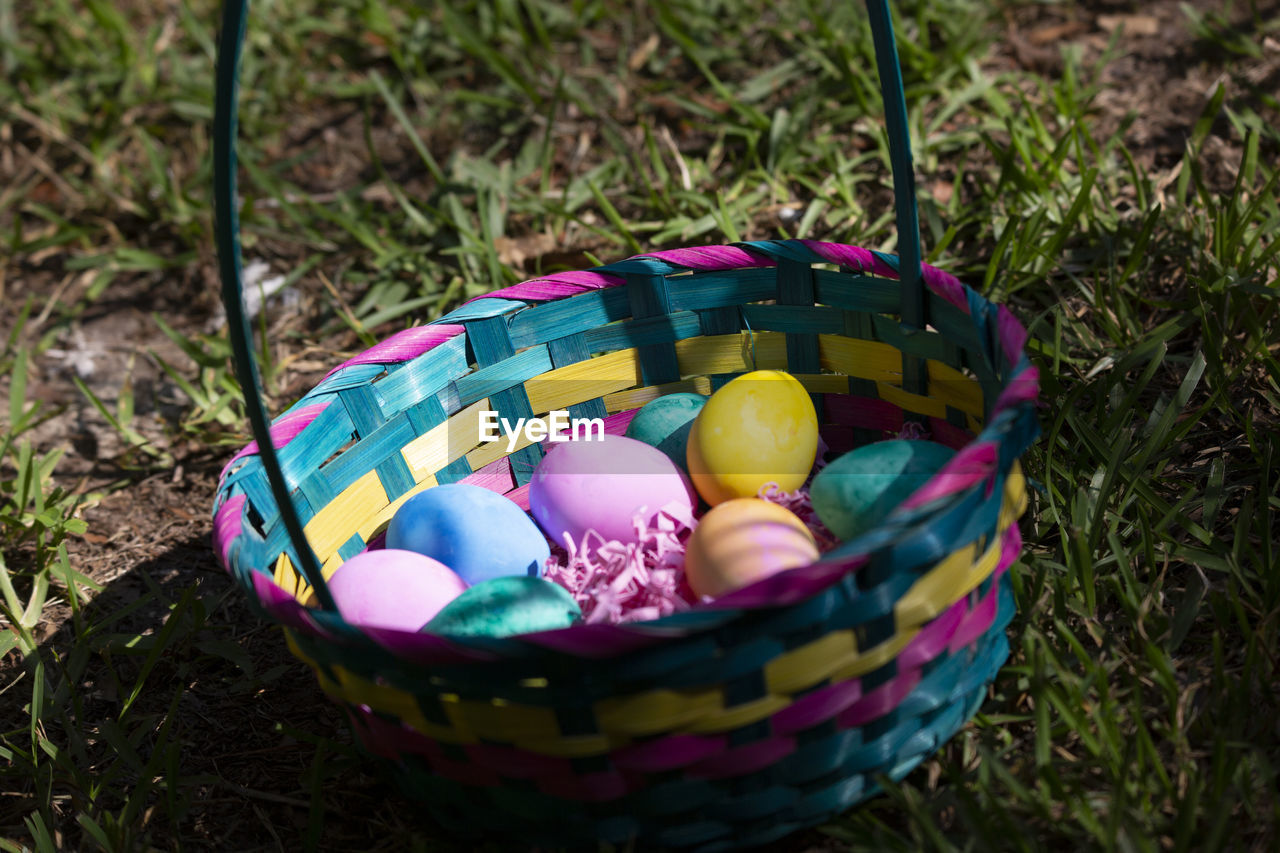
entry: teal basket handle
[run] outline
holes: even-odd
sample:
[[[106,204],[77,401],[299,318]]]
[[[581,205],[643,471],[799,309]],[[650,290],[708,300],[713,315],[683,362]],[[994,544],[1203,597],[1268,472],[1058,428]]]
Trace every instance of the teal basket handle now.
[[[217,56],[213,148],[215,234],[221,283],[237,380],[244,392],[247,412],[272,493],[299,562],[300,571],[312,587],[322,609],[337,610],[322,574],[318,560],[305,536],[269,433],[269,418],[262,401],[259,372],[253,352],[251,327],[244,308],[238,214],[235,142],[237,131],[238,71],[250,0],[225,0]],[[899,60],[887,0],[866,0],[872,31],[884,104],[894,186],[902,301],[900,312],[901,325],[909,330],[924,329],[925,323],[918,216],[907,113]]]

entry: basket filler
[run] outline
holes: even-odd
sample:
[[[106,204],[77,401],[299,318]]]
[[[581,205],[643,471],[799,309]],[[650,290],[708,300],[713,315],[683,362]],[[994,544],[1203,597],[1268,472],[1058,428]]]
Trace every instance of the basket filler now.
[[[1010,313],[939,269],[922,264],[904,97],[887,1],[868,0],[891,147],[900,255],[802,239],[657,251],[589,270],[548,275],[474,299],[435,323],[402,331],[341,365],[270,424],[264,411],[243,302],[235,186],[237,71],[248,0],[227,0],[218,57],[214,150],[218,255],[237,372],[256,438],[222,473],[213,512],[216,554],[259,611],[282,626],[291,652],[313,668],[324,692],[348,712],[360,744],[449,829],[547,844],[610,843],[710,851],[761,844],[824,821],[876,793],[878,777],[897,781],[942,745],[974,714],[1008,652],[1005,630],[1015,610],[1008,573],[1022,546],[1016,521],[1027,503],[1018,458],[1037,436],[1038,373],[1024,354],[1026,331]],[[916,423],[959,453],[880,526],[801,567],[767,578],[708,604],[648,622],[591,624],[505,638],[458,638],[352,626],[338,614],[324,579],[381,533],[404,500],[438,484],[468,481],[519,499],[542,452],[536,443],[506,455],[506,443],[478,444],[475,412],[483,407],[513,421],[558,410],[602,419],[613,433],[639,405],[667,391],[713,390],[739,374],[768,367],[790,371],[812,395],[828,445],[850,448]]]

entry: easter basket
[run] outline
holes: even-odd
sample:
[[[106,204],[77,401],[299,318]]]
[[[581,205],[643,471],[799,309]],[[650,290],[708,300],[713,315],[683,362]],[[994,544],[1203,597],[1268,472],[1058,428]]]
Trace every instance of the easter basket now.
[[[1016,520],[1027,504],[1018,458],[1037,436],[1038,373],[1023,353],[1027,333],[1014,317],[943,271],[922,264],[901,76],[886,0],[868,0],[891,145],[901,255],[804,240],[781,240],[659,251],[593,269],[552,274],[476,298],[434,323],[405,330],[338,366],[271,424],[263,410],[243,301],[235,185],[237,71],[248,0],[227,0],[219,49],[214,148],[218,253],[231,338],[256,440],[223,469],[214,507],[214,551],[257,610],[282,627],[290,650],[313,669],[324,692],[347,711],[359,742],[442,826],[543,844],[611,843],[712,850],[761,844],[828,819],[876,793],[881,779],[898,780],[940,747],[975,713],[1009,651],[1004,631],[1015,611],[1008,572],[1022,547]],[[656,396],[678,391],[709,392],[757,368],[786,370],[813,396],[823,439],[835,451],[877,441],[914,424],[958,453],[881,524],[806,565],[773,575],[706,604],[650,621],[587,624],[509,637],[448,637],[349,624],[339,613],[325,582],[343,562],[371,546],[408,498],[442,483],[473,483],[521,501],[543,448],[478,442],[477,413],[486,409],[513,421],[563,410],[621,433],[629,414]]]

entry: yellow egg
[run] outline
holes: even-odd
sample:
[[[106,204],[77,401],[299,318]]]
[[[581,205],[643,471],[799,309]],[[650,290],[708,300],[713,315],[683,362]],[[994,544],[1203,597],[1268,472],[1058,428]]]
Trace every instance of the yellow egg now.
[[[818,424],[812,401],[800,382],[784,371],[766,370],[745,374],[727,383],[712,395],[694,422],[687,445],[688,470],[699,494],[712,506],[734,498],[755,497],[766,483],[775,482],[782,491],[793,491],[803,484],[815,460],[818,438]]]
[[[781,571],[813,563],[820,556],[812,534],[797,516],[781,506],[756,498],[732,499],[719,504],[702,517],[688,541],[684,568],[690,588],[698,595],[719,596]]]

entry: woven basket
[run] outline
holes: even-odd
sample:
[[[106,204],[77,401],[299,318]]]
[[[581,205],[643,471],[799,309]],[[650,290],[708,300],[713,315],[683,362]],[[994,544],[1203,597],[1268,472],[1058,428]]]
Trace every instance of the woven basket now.
[[[442,825],[549,845],[606,842],[712,850],[764,843],[829,818],[877,792],[878,777],[898,780],[950,738],[976,710],[1009,650],[1004,631],[1014,611],[1007,571],[1022,546],[1015,521],[1027,503],[1017,458],[1036,437],[1037,372],[1023,353],[1026,333],[1017,320],[944,272],[921,264],[902,85],[886,2],[869,0],[893,157],[901,257],[835,244],[788,240],[656,252],[595,269],[546,276],[475,299],[431,325],[408,329],[339,366],[268,427],[242,299],[234,176],[236,76],[248,0],[228,0],[220,48],[215,136],[215,174],[219,256],[236,363],[257,441],[236,455],[222,474],[215,506],[214,548],[260,612],[282,625],[291,651],[314,668],[323,690],[348,712],[359,740]],[[565,408],[575,417],[605,417],[609,432],[621,433],[631,412],[657,395],[690,389],[708,393],[744,371],[788,369],[813,393],[823,437],[835,451],[882,439],[914,421],[960,453],[880,527],[805,567],[784,572],[693,610],[650,622],[575,627],[516,637],[458,639],[350,626],[338,615],[323,580],[376,537],[407,497],[440,483],[472,482],[522,500],[541,447],[478,443],[477,411],[488,408],[511,420]]]

